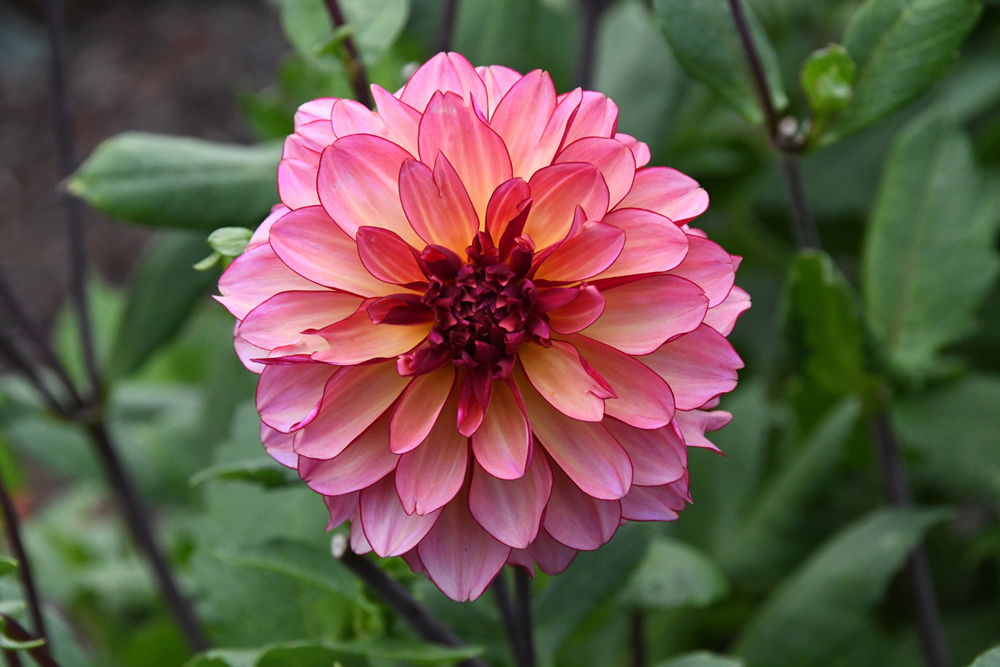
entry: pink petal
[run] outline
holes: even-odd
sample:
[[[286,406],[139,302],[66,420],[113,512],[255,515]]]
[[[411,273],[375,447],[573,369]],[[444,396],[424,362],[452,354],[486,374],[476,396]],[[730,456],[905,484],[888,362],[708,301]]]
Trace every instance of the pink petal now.
[[[267,243],[271,227],[278,220],[288,213],[290,209],[282,204],[277,204],[272,207],[271,212],[253,233],[244,252],[247,252],[259,246]]]
[[[631,149],[634,156],[637,168],[643,167],[650,161],[651,157],[649,146],[629,135],[617,131],[613,137]]]
[[[469,497],[470,513],[484,529],[501,542],[515,548],[526,548],[537,536],[543,514],[552,489],[552,473],[544,454],[539,451],[535,455],[525,475],[515,480],[501,480],[491,475],[477,463],[474,468]]]
[[[313,421],[319,412],[324,393],[324,389],[331,377],[338,371],[338,367],[319,363],[279,365],[268,365],[261,374],[256,393],[256,406],[264,423],[282,433],[290,433]]]
[[[608,419],[603,423],[627,452],[632,462],[634,471],[633,490],[637,486],[656,486],[671,483],[683,476],[686,470],[687,462],[686,448],[683,441],[672,425],[653,430],[647,430],[633,427],[614,419]]]
[[[325,120],[329,121],[333,105],[338,101],[338,98],[331,98],[320,98],[306,102],[299,107],[294,116],[294,125],[296,129],[307,123],[319,120]]]
[[[385,415],[361,434],[336,456],[327,460],[314,459],[300,456],[299,463],[299,474],[311,489],[326,496],[338,496],[361,490],[375,483],[394,469],[400,457],[389,450],[389,417]]]
[[[457,53],[439,53],[421,66],[408,81],[400,95],[401,101],[420,112],[424,112],[435,93],[439,91],[455,93],[467,103],[473,99],[482,107],[486,107],[488,98],[486,87],[476,70],[464,57]]]
[[[575,333],[589,326],[599,318],[605,309],[605,298],[594,286],[585,284],[576,289],[576,296],[569,302],[546,312],[550,328],[558,333],[567,334]],[[540,292],[540,297],[545,293]]]
[[[580,550],[594,550],[608,542],[618,529],[621,517],[621,503],[617,500],[600,500],[592,497],[580,490],[564,472],[556,468],[552,470],[553,480],[551,496],[547,505],[544,524],[547,532],[558,541],[568,547]]]
[[[422,444],[415,449],[402,455],[397,469],[396,480],[397,492],[407,513],[428,514],[441,508],[455,497],[465,480],[468,461],[468,439],[460,434],[455,427],[457,398],[452,396]]]
[[[649,487],[634,486],[627,496],[621,500],[623,518],[634,521],[672,521],[678,519],[678,512],[684,509],[687,503],[686,499],[674,489],[672,485]]]
[[[280,260],[271,247],[265,244],[260,246],[237,257],[221,276],[219,282],[219,289],[222,295],[216,299],[238,319],[243,320],[251,310],[280,292],[293,291],[320,291],[322,287],[304,278],[290,269]]]
[[[556,107],[557,100],[554,86],[548,73],[541,70],[533,70],[515,83],[496,108],[490,119],[490,125],[502,138],[509,152],[514,175],[528,179],[539,165],[535,164],[534,157],[543,134]]]
[[[405,389],[411,379],[398,376],[394,361],[342,368],[327,384],[319,416],[296,436],[295,450],[300,456],[322,459],[331,459],[339,454],[356,438],[385,413],[387,409]],[[386,444],[388,450],[388,433],[389,415],[385,414]]]
[[[553,576],[560,574],[569,566],[577,554],[577,550],[569,548],[555,540],[543,527],[539,532],[538,537],[527,549],[529,556],[537,562],[540,569],[548,575]]]
[[[433,171],[424,163],[414,160],[404,162],[399,178],[399,193],[406,216],[417,235],[428,244],[437,244],[451,249],[463,256],[479,228],[479,218],[462,182],[454,168],[443,154],[438,154]]]
[[[605,412],[605,399],[615,396],[592,376],[581,362],[579,353],[572,344],[562,341],[552,341],[552,347],[546,348],[536,344],[527,344],[518,350],[518,357],[528,378],[541,395],[554,407],[568,417],[585,422],[600,422]]]
[[[387,132],[386,138],[395,143],[415,157],[418,153],[417,141],[418,133],[418,127],[421,115],[418,111],[401,101],[377,84],[372,84],[371,90],[379,117],[385,125]]]
[[[420,124],[418,141],[421,162],[433,164],[440,152],[444,154],[462,181],[476,211],[478,220],[484,220],[489,200],[497,186],[511,178],[511,163],[502,139],[478,117],[472,106],[468,106],[454,93],[436,93],[428,105]]]
[[[385,229],[363,226],[357,230],[357,239],[358,253],[363,265],[372,275],[381,281],[398,285],[407,285],[415,283],[426,283],[426,278],[418,266],[413,248],[395,233]]]
[[[305,207],[319,205],[320,202],[316,185],[318,170],[318,165],[297,158],[285,157],[279,163],[277,177],[279,196],[282,202],[291,209],[297,209]]]
[[[349,294],[335,292],[295,291],[279,293],[258,306],[245,317],[239,328],[239,335],[255,346],[270,349],[295,344],[302,336],[302,332],[308,329],[321,328],[342,320],[355,313],[364,300]]]
[[[597,137],[610,138],[614,136],[618,117],[618,106],[603,94],[591,91],[584,91],[579,108],[568,128],[563,145],[568,145],[580,139],[587,137]]]
[[[241,324],[241,320],[236,320],[234,331],[234,348],[242,364],[249,370],[258,375],[263,371],[264,365],[252,360],[266,357],[270,351],[254,346],[238,335],[238,329]]]
[[[350,548],[356,554],[363,555],[371,552],[372,549],[365,536],[363,530],[360,520],[356,517],[351,521],[350,532]]]
[[[434,322],[411,325],[374,324],[366,310],[360,310],[351,317],[315,332],[326,340],[330,348],[313,354],[313,358],[321,362],[343,365],[351,365],[363,363],[375,359],[385,359],[395,357],[412,349],[424,340],[432,327]]]
[[[394,411],[391,422],[390,447],[395,453],[402,454],[414,449],[428,436],[452,390],[455,378],[455,367],[449,364],[431,373],[420,376],[414,379],[404,392]]]
[[[530,428],[525,415],[510,387],[504,382],[495,382],[489,406],[482,422],[471,438],[473,451],[480,465],[492,476],[507,480],[517,479],[523,476],[528,463],[530,451]]]
[[[395,489],[394,475],[390,473],[375,484],[362,490],[360,494],[360,519],[367,540],[376,554],[383,558],[401,555],[416,546],[432,528],[439,515],[439,511],[423,516],[416,514],[407,514],[404,510]]]
[[[652,167],[637,171],[630,193],[619,203],[618,208],[637,208],[651,210],[668,218],[680,225],[700,215],[707,209],[709,202],[708,194],[701,188],[695,180],[674,169],[663,167]]]
[[[668,219],[656,213],[641,209],[623,209],[619,208],[606,215],[602,222],[619,228],[624,231],[626,239],[623,250],[610,268],[597,277],[601,279],[605,278],[663,272],[675,268],[688,253],[688,236]]]
[[[732,415],[726,411],[714,410],[710,412],[701,410],[683,411],[678,410],[675,414],[675,424],[683,437],[687,447],[694,447],[711,449],[715,451],[721,451],[705,437],[705,432],[719,430],[731,421]]]
[[[601,291],[606,300],[605,312],[595,323],[580,332],[589,337],[612,346],[625,353],[635,355],[648,354],[673,337],[693,330],[701,323],[707,310],[708,300],[698,286],[691,282],[674,276],[659,275],[649,277]]]
[[[611,347],[583,336],[573,336],[570,340],[577,348],[582,358],[596,369],[617,395],[616,399],[605,401],[605,414],[641,429],[655,429],[669,424],[674,414],[674,399],[671,389],[663,379],[638,360]]]
[[[504,564],[510,552],[510,548],[495,539],[474,520],[468,508],[468,491],[464,491],[444,508],[434,527],[418,546],[419,557],[429,577],[447,596],[456,601],[475,600],[488,587]]]
[[[383,296],[399,292],[399,287],[375,279],[364,267],[359,257],[356,242],[349,237],[331,220],[322,207],[315,206],[293,211],[273,225],[270,235],[270,244],[288,270],[324,286],[363,296]],[[230,268],[235,265],[245,255],[237,259]],[[291,287],[279,290],[304,289]],[[300,278],[300,283],[311,284]]]
[[[631,188],[636,171],[636,162],[631,150],[616,139],[595,137],[588,137],[577,140],[565,147],[556,158],[555,163],[588,163],[594,165],[601,171],[609,191],[609,208],[614,208],[625,196]]]
[[[475,69],[486,86],[488,99],[488,116],[492,117],[501,100],[516,82],[523,77],[519,72],[503,66],[493,65],[494,66],[479,67]]]
[[[261,440],[266,452],[276,461],[287,468],[297,469],[298,457],[292,449],[293,434],[284,434],[261,423]]]
[[[709,299],[709,308],[718,305],[726,299],[733,287],[735,276],[735,268],[732,257],[716,243],[697,236],[689,236],[689,250],[683,261],[668,273],[686,278],[701,287]]]
[[[518,216],[523,208],[522,204],[529,198],[531,193],[527,183],[522,178],[513,178],[499,186],[492,195],[487,207],[486,220],[486,227],[495,243],[499,243],[509,222]]]
[[[524,400],[533,432],[548,454],[584,492],[593,497],[608,500],[615,500],[625,495],[630,487],[632,478],[632,465],[625,451],[601,423],[585,422],[570,418],[553,408],[534,389],[524,375],[515,371],[518,387]]]
[[[615,262],[626,242],[626,233],[614,226],[596,222],[586,222],[578,233],[569,237],[554,250],[539,266],[534,278],[539,280],[557,282],[573,282],[593,277],[603,272]]]
[[[735,285],[729,295],[722,303],[708,310],[703,323],[710,326],[724,336],[728,336],[732,331],[739,316],[750,308],[751,302],[749,294]]]
[[[347,494],[335,496],[324,496],[324,502],[330,514],[330,519],[325,530],[331,530],[339,526],[345,521],[355,516],[359,511],[359,492],[353,492]]]
[[[548,166],[538,170],[530,177],[529,186],[534,201],[523,232],[534,241],[537,249],[541,250],[564,239],[572,227],[577,206],[582,207],[588,220],[601,220],[608,210],[608,190],[600,171],[592,165],[577,163]]]
[[[339,138],[359,134],[372,135],[385,138],[388,133],[386,128],[379,115],[374,113],[361,103],[348,99],[341,99],[331,108],[331,125],[335,135]]]
[[[401,555],[401,557],[407,564],[413,573],[417,574],[424,573],[425,569],[420,559],[416,548],[415,548]]]
[[[737,383],[737,370],[743,367],[743,363],[726,338],[704,323],[693,331],[667,343],[651,354],[639,359],[667,382],[674,394],[677,408],[683,410],[692,410],[700,407],[710,400],[734,389]]]
[[[391,230],[412,245],[420,245],[420,240],[409,225],[399,200],[398,181],[401,167],[404,161],[412,158],[409,153],[390,141],[370,135],[360,134],[341,138],[324,150],[320,164],[317,184],[322,205],[333,220],[349,237],[354,238],[360,226],[376,226]]]

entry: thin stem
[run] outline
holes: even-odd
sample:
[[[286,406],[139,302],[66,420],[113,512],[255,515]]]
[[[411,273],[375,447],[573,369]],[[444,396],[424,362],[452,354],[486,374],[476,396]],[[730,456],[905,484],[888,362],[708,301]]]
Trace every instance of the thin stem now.
[[[909,583],[919,635],[926,662],[931,667],[948,667],[952,664],[943,628],[943,624],[926,549],[921,544],[909,557],[905,570]],[[873,417],[869,425],[883,481],[884,492],[890,505],[904,507],[913,505],[913,496],[906,469],[889,415],[883,410]]]
[[[771,138],[776,138],[778,134],[779,118],[773,103],[762,60],[754,42],[752,35],[742,4],[742,0],[729,0],[732,15],[749,62],[755,82],[760,103],[763,109]]]
[[[425,640],[451,647],[460,647],[464,645],[462,641],[457,635],[410,595],[409,591],[380,568],[370,559],[355,553],[346,545],[338,557],[339,561],[349,569],[381,599],[398,614]],[[490,667],[481,658],[470,658],[458,663],[464,667]]]
[[[38,371],[25,356],[21,353],[16,344],[6,331],[0,330],[0,358],[6,359],[8,363],[23,374],[29,380],[52,410],[61,416],[65,416],[64,408],[45,383]]]
[[[632,667],[645,667],[646,663],[644,620],[643,613],[639,610],[634,610],[631,615],[631,637],[632,659]]]
[[[92,328],[86,294],[86,279],[87,263],[82,212],[80,201],[65,192],[61,195],[65,211],[69,258],[69,292],[78,319],[84,363],[93,393],[99,396],[102,386],[96,355]],[[73,125],[67,89],[65,35],[61,0],[45,0],[44,7],[51,51],[51,82],[56,144],[61,178],[67,178],[75,168]]]
[[[343,39],[343,46],[350,60],[348,68],[348,76],[358,102],[370,108],[374,106],[365,69],[362,60],[352,37],[348,36]],[[327,5],[335,28],[340,28],[347,24],[337,0],[326,0]]]
[[[525,667],[530,659],[520,621],[514,609],[509,593],[505,573],[502,569],[491,586],[508,638],[517,667]]]
[[[801,167],[798,158],[786,155],[781,158],[782,168],[789,200],[789,207],[793,218],[797,244],[800,249],[820,249],[820,243],[816,226],[807,198],[801,172]]]
[[[14,557],[17,561],[29,614],[36,636],[47,641],[47,633],[31,564],[21,538],[20,519],[6,486],[3,476],[4,471],[0,468],[0,509],[3,513],[4,525],[7,539]]]
[[[131,479],[126,473],[104,423],[99,421],[86,426],[108,476],[111,486],[115,491],[125,519],[133,538],[150,563],[164,599],[192,651],[196,653],[209,649],[209,643],[195,615],[190,602],[182,593],[175,579],[172,571],[153,534],[148,513]]]
[[[458,5],[458,0],[443,0],[442,17],[439,29],[437,44],[437,52],[443,52],[447,51],[451,48]]]
[[[517,613],[523,635],[523,643],[525,647],[525,667],[536,667],[533,631],[532,588],[533,581],[526,570],[515,566],[515,593]]]
[[[39,639],[30,633],[22,626],[9,616],[4,614],[0,614],[0,619],[2,619],[6,636],[17,641],[25,642]],[[32,657],[39,667],[59,667],[58,663],[54,660],[50,652],[48,643],[31,649],[25,651]]]
[[[21,664],[20,658],[16,651],[12,650],[4,650],[3,653],[4,660],[7,667],[22,667],[22,662]]]
[[[580,41],[577,64],[577,73],[576,78],[577,86],[586,89],[592,88],[597,28],[600,17],[610,4],[610,0],[580,0],[581,19],[581,26]]]

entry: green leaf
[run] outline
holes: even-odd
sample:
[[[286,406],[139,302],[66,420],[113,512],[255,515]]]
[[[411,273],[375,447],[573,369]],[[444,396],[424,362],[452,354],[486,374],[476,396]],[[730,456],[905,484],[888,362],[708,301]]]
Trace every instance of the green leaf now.
[[[839,44],[832,44],[813,52],[806,61],[800,75],[801,84],[815,116],[814,121],[813,136],[818,136],[834,116],[845,109],[849,104],[853,95],[853,85],[857,72],[857,67],[847,50]]]
[[[276,169],[281,153],[281,144],[238,146],[197,139],[140,133],[125,133],[103,142],[69,180],[68,189],[95,208],[111,216],[139,224],[166,227],[212,230],[225,226],[255,226],[269,214],[271,206],[277,202]]]
[[[214,649],[193,657],[184,667],[252,667],[259,653],[256,649],[248,650]]]
[[[449,664],[461,661],[482,654],[482,649],[476,646],[450,647],[418,641],[409,641],[389,640],[381,638],[351,642],[337,642],[328,645],[332,648],[347,653],[384,660],[397,660],[423,665]]]
[[[688,654],[674,658],[658,664],[656,667],[743,667],[744,663],[738,659],[725,656],[721,656],[706,652],[697,652]]]
[[[220,552],[218,557],[225,562],[237,566],[264,570],[290,577],[302,583],[353,599],[357,596],[359,590],[357,582],[348,570],[326,550],[320,549],[311,544],[279,538],[259,544],[246,545],[235,550]]]
[[[269,458],[216,465],[201,471],[191,477],[190,484],[195,487],[208,481],[240,481],[259,485],[266,489],[279,488],[300,482],[300,478],[294,471],[279,465]]]
[[[343,667],[366,667],[368,663],[361,656],[337,650],[321,644],[300,642],[262,649],[252,667],[330,667],[339,663]]]
[[[820,251],[805,251],[799,254],[789,276],[789,295],[786,311],[786,324],[790,331],[794,347],[799,349],[806,371],[821,387],[834,394],[869,393],[874,382],[866,373],[865,335],[855,294],[827,254]]]
[[[737,110],[749,122],[760,124],[764,118],[757,99],[755,86],[747,60],[728,2],[724,0],[656,0],[655,9],[660,21],[660,26],[677,59],[689,75],[705,84]],[[748,5],[744,4],[744,11],[750,24],[752,36],[762,60],[775,108],[781,111],[787,106],[788,100],[783,88],[777,56],[762,26]]]
[[[369,66],[376,64],[395,41],[405,26],[409,15],[409,0],[339,0],[346,21],[353,29],[353,38],[365,64]],[[338,37],[334,30],[332,20],[324,0],[278,0],[283,28],[289,40],[300,54],[310,60],[324,62],[322,55]],[[325,62],[331,67],[338,61],[334,58],[326,58]]]
[[[974,662],[969,667],[1000,667],[1000,645],[978,656]]]
[[[253,231],[244,227],[223,227],[212,232],[208,238],[208,243],[214,251],[225,257],[234,258],[242,254],[245,250],[253,234]]]
[[[125,309],[106,370],[110,379],[120,378],[138,369],[156,351],[175,336],[188,319],[198,301],[218,279],[218,272],[200,272],[192,270],[192,266],[204,253],[204,242],[200,235],[180,232],[173,232],[159,238],[139,265],[132,279]]]
[[[978,18],[980,11],[979,0],[867,0],[853,15],[844,37],[844,44],[860,67],[852,102],[835,125],[828,140],[846,136],[881,119],[907,103],[926,90],[946,72],[957,59],[959,46]]]
[[[827,664],[830,656],[841,654],[868,626],[870,611],[883,596],[890,582],[929,528],[948,517],[945,511],[895,508],[876,511],[839,532],[803,566],[778,587],[747,625],[734,651],[754,667],[790,667],[802,665]]]
[[[666,538],[657,538],[650,546],[644,558],[623,592],[621,599],[624,604],[649,609],[692,607],[704,607],[725,596],[729,589],[728,583],[718,567],[705,555],[698,550],[682,542]]]
[[[917,118],[903,129],[891,148],[864,246],[862,260],[864,297],[868,323],[892,366],[904,375],[919,377],[933,368],[939,349],[964,337],[974,329],[976,311],[996,277],[1000,264],[993,243],[998,212],[989,198],[983,198],[983,187],[968,138],[941,114],[932,114]]]
[[[17,560],[13,558],[5,556],[0,556],[0,577],[4,577],[10,574],[16,573],[19,569],[19,565]]]

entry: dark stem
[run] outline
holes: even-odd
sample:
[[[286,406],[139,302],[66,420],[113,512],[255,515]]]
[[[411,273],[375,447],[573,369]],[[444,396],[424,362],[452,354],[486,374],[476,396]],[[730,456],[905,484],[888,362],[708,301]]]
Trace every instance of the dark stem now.
[[[86,276],[87,264],[81,202],[64,191],[61,195],[65,211],[69,259],[69,293],[78,319],[84,363],[93,393],[98,396],[101,391],[101,380],[96,358],[95,347],[86,294]],[[60,178],[67,178],[75,168],[73,125],[67,89],[65,37],[61,0],[45,0],[44,7],[50,40],[52,99]]]
[[[404,619],[424,640],[451,647],[460,647],[464,645],[460,638],[429,611],[412,597],[407,589],[381,569],[371,559],[355,553],[349,548],[345,548],[338,560],[349,569],[385,603]],[[470,658],[458,663],[464,667],[490,667],[481,658]]]
[[[919,637],[928,667],[951,667],[951,660],[926,549],[921,544],[909,557],[905,570],[909,581]],[[883,410],[874,416],[869,424],[883,481],[883,486],[887,501],[893,506],[904,507],[913,505],[913,497],[905,465],[895,435],[889,415]]]
[[[4,614],[0,614],[0,618],[4,624],[6,636],[17,641],[25,642],[39,639],[27,631],[24,627],[8,616]],[[47,644],[34,648],[25,650],[32,657],[39,667],[59,667],[58,663],[54,660],[49,650],[49,645]]]
[[[632,667],[645,667],[646,663],[645,646],[644,619],[642,611],[636,610],[631,613],[631,637],[632,659]]]
[[[51,392],[36,368],[31,363],[20,351],[12,337],[8,337],[8,331],[0,330],[0,358],[4,359],[14,368],[23,374],[29,380],[52,410],[61,416],[65,416],[65,411],[59,401]]]
[[[0,510],[2,510],[7,539],[14,557],[17,561],[29,614],[36,636],[47,641],[47,633],[31,564],[21,538],[20,519],[6,486],[2,469],[0,469]]]
[[[374,106],[365,69],[362,60],[352,37],[348,36],[343,39],[343,46],[349,58],[348,69],[348,76],[358,102],[370,108]],[[326,0],[327,5],[335,28],[340,28],[347,24],[337,0]]]
[[[507,585],[505,573],[502,569],[491,586],[504,625],[517,667],[526,667],[530,659],[528,650],[524,643],[524,634],[518,617],[512,604]]]
[[[580,14],[581,28],[577,65],[576,85],[588,90],[592,85],[597,28],[600,17],[604,11],[610,4],[610,0],[580,0]]]
[[[458,0],[443,0],[442,16],[437,41],[437,52],[443,52],[447,51],[451,48],[458,5]]]
[[[104,423],[100,421],[86,425],[120,504],[125,520],[134,540],[149,561],[163,597],[193,653],[197,653],[209,649],[209,643],[195,615],[190,602],[180,590],[172,571],[153,534],[149,515],[131,479],[126,473]]]
[[[750,65],[755,82],[760,103],[763,109],[771,138],[776,140],[778,133],[779,117],[774,107],[762,60],[754,42],[749,25],[742,4],[742,0],[729,0],[732,15]]]
[[[516,608],[523,635],[523,643],[525,647],[526,667],[535,667],[536,663],[533,630],[532,590],[533,581],[527,572],[518,566],[514,568]]]
[[[815,222],[808,202],[802,177],[800,162],[796,157],[786,155],[781,158],[782,168],[788,196],[790,209],[794,224],[797,244],[800,249],[820,249],[820,243]]]
[[[22,667],[22,662],[21,664],[20,658],[16,651],[12,650],[4,650],[3,653],[4,660],[7,667]]]

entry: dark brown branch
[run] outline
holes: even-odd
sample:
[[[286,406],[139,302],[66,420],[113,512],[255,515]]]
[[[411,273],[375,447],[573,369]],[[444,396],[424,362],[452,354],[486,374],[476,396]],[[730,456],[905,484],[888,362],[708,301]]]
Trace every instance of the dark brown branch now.
[[[419,636],[428,641],[451,647],[460,647],[464,645],[461,639],[426,608],[413,598],[405,587],[392,578],[367,557],[355,553],[347,546],[338,557],[339,561],[349,569],[387,605],[395,611]],[[464,667],[490,667],[487,663],[479,658],[470,658],[458,663]]]
[[[442,15],[440,24],[437,42],[437,51],[442,53],[451,49],[458,5],[458,0],[443,0]]]
[[[36,636],[49,642],[33,572],[31,562],[24,547],[21,537],[19,516],[8,491],[3,476],[4,471],[0,468],[0,508],[3,514],[5,533],[13,555],[17,561],[29,614]]]
[[[370,108],[373,104],[367,76],[363,62],[352,37],[348,35],[343,40],[343,46],[349,58],[349,63],[347,63],[348,77],[358,102]],[[327,5],[335,28],[341,28],[347,24],[337,0],[326,0]]]
[[[36,641],[38,638],[30,633],[21,625],[7,615],[0,614],[0,618],[3,622],[5,627],[5,634],[16,641],[25,642]],[[32,657],[39,667],[60,667],[54,659],[50,653],[48,643],[41,646],[25,650]]]
[[[518,566],[514,570],[516,604],[517,614],[523,636],[523,643],[525,647],[526,667],[535,667],[536,663],[534,646],[532,598],[532,589],[533,581],[527,572]]]

